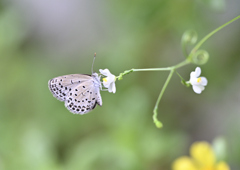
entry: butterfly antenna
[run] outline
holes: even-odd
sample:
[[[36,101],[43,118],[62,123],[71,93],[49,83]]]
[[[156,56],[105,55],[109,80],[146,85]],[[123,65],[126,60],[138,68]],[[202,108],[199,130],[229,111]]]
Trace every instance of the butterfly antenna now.
[[[93,73],[93,67],[96,56],[96,53],[94,53],[94,56],[92,66],[92,75]]]

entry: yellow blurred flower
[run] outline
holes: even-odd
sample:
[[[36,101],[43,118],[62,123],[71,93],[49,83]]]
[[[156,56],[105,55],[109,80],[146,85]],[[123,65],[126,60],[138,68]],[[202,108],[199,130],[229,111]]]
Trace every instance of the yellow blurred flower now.
[[[190,149],[190,155],[191,157],[184,156],[179,158],[175,160],[172,166],[172,169],[175,170],[230,170],[229,166],[223,161],[217,162],[216,163],[216,158],[213,150],[210,144],[206,142],[202,141],[204,142],[197,142],[193,143]]]

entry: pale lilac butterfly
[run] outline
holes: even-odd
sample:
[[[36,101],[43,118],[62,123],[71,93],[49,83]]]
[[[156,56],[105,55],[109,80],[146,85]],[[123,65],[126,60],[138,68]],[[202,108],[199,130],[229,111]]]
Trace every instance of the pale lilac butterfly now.
[[[96,53],[95,52],[92,67],[92,75],[84,74],[73,74],[61,76],[49,80],[48,85],[49,89],[52,93],[54,97],[61,101],[65,101],[65,107],[71,112],[75,114],[85,114],[92,110],[96,107],[96,103],[97,104],[102,107],[102,100],[100,92],[100,89],[102,89],[100,78],[97,73],[93,73],[93,66],[96,55]]]

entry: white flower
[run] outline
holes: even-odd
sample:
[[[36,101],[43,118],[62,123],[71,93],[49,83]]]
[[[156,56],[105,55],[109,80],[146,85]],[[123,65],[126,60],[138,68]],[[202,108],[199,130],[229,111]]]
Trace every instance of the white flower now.
[[[203,86],[206,86],[208,82],[206,78],[204,77],[199,77],[201,73],[201,69],[202,68],[198,67],[194,70],[196,71],[191,72],[190,76],[190,80],[189,81],[191,84],[193,88],[193,91],[198,94],[199,94],[206,88]]]
[[[104,87],[106,87],[111,94],[111,92],[115,93],[116,91],[115,80],[116,82],[116,76],[110,73],[111,72],[107,69],[105,69],[103,70],[101,69],[99,70],[102,75],[106,76],[107,77],[103,78],[103,83]]]

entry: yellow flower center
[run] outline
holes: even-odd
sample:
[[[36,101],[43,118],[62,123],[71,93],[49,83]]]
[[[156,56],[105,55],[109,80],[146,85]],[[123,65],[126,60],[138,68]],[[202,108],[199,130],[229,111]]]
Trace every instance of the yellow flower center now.
[[[198,78],[197,81],[198,83],[201,82],[201,78]]]
[[[107,78],[105,78],[101,79],[105,82],[107,82]]]

